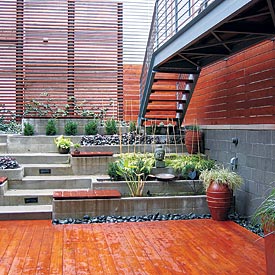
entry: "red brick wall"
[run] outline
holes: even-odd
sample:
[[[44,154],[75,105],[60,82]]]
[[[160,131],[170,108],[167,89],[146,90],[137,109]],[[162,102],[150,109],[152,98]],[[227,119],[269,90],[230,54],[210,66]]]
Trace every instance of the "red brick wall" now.
[[[270,124],[275,123],[275,61],[275,44],[271,41],[266,41],[258,45],[231,57],[226,61],[222,61],[209,66],[203,69],[201,73],[187,112],[184,124],[194,124],[195,120],[200,125],[257,124]]]

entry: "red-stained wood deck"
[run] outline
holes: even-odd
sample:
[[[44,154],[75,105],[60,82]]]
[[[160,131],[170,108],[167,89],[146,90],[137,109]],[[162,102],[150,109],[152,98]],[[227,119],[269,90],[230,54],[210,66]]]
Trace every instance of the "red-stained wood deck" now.
[[[263,239],[232,222],[216,222],[212,220],[190,220],[186,221],[172,221],[110,224],[64,225],[52,225],[50,221],[0,221],[0,275],[39,274],[66,274],[70,275],[79,274],[104,274],[108,275],[117,274],[124,274],[128,275],[135,274],[163,274],[214,275],[218,274],[265,275],[265,263]]]

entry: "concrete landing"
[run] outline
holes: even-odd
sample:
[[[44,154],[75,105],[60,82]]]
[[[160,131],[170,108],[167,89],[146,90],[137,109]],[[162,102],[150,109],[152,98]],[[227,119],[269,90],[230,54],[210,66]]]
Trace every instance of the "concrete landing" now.
[[[52,217],[52,205],[31,205],[25,206],[19,205],[21,206],[0,206],[0,220],[40,220],[51,219]]]

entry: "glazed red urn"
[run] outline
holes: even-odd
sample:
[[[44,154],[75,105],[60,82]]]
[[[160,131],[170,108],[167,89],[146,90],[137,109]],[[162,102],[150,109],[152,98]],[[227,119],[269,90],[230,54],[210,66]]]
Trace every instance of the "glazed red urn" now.
[[[213,220],[222,221],[229,219],[228,218],[228,214],[231,207],[233,195],[233,193],[231,189],[229,189],[227,184],[219,184],[213,181],[212,181],[208,188],[206,192],[208,206]]]

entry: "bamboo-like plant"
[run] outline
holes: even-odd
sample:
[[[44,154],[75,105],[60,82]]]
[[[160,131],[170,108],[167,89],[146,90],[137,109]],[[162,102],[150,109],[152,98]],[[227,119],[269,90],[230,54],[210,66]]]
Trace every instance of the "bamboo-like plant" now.
[[[116,161],[116,173],[123,178],[126,182],[129,188],[131,196],[142,196],[145,181],[150,172],[153,165],[154,159],[151,157],[146,158],[143,154],[133,154],[129,153],[127,154],[123,154],[121,158]]]

